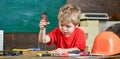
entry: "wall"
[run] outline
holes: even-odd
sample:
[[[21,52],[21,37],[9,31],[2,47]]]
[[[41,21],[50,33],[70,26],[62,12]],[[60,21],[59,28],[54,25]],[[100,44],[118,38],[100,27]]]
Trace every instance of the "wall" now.
[[[48,50],[52,50],[55,49],[54,45],[50,46],[47,46],[46,44],[40,43],[38,41],[38,33],[4,33],[4,50],[11,50],[15,48],[40,48],[42,50],[46,50],[44,49]],[[45,45],[46,47],[45,49]]]
[[[81,7],[83,13],[84,12],[105,12],[109,14],[113,14],[120,13],[119,9],[120,11],[120,5],[119,7],[120,3],[120,0],[77,0],[71,1],[73,0],[67,0],[68,2],[68,3]]]
[[[4,30],[4,50],[12,50],[14,48],[29,48],[40,47],[43,51],[45,49],[42,49],[44,46],[44,45],[40,43],[39,45],[38,40],[38,33],[40,29],[39,27],[39,23],[41,19],[42,14],[45,12],[47,15],[47,21],[51,23],[46,27],[46,31],[49,32],[55,28],[58,24],[57,21],[57,17],[59,10],[60,7],[66,3],[66,0],[57,0],[53,1],[49,0],[11,0],[13,1],[9,0],[0,0],[0,16],[1,14],[0,19],[0,30]]]

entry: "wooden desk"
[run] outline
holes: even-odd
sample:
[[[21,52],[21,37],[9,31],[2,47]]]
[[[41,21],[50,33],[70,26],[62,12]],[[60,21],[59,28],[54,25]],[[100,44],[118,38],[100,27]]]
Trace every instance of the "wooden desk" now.
[[[120,56],[86,56],[72,57],[42,57],[32,56],[28,55],[30,56],[26,55],[28,56],[22,55],[20,56],[0,56],[0,59],[120,59]]]
[[[120,55],[112,56],[83,56],[69,57],[55,57],[51,56],[50,58],[50,56],[46,57],[38,57],[36,54],[36,53],[41,52],[43,51],[26,51],[22,53],[24,54],[23,55],[17,56],[0,56],[0,59],[120,59]]]

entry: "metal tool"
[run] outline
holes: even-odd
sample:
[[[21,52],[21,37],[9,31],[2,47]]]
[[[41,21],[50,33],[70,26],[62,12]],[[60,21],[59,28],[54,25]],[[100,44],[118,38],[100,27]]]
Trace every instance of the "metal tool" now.
[[[47,23],[47,14],[45,12],[42,14],[42,20],[45,20],[46,23]],[[46,53],[48,52],[46,51],[47,50],[46,44],[45,44],[45,51],[46,51]],[[46,34],[46,25],[43,26],[45,27],[45,34]],[[44,38],[45,39],[45,38]],[[46,41],[46,40],[45,41]]]

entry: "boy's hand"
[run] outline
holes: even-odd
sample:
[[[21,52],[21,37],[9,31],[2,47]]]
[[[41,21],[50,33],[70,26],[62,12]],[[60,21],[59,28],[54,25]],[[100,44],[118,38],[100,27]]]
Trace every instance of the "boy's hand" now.
[[[41,30],[43,30],[49,23],[50,22],[46,22],[46,20],[41,19],[40,24],[39,25]]]
[[[68,53],[67,49],[57,48],[59,49],[54,50],[55,54],[56,54],[60,55],[64,53]]]

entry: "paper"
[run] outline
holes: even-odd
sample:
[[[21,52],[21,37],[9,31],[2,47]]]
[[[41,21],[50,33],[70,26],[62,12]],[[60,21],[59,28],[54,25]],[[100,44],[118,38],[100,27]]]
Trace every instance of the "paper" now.
[[[0,30],[0,51],[3,51],[3,30]]]

